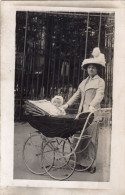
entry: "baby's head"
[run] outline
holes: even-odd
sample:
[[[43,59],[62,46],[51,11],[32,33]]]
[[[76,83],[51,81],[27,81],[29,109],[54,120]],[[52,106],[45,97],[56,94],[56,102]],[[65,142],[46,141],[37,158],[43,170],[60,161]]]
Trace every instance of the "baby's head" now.
[[[62,106],[63,102],[63,97],[61,96],[54,96],[56,97],[52,98],[51,103],[57,107],[58,107]]]

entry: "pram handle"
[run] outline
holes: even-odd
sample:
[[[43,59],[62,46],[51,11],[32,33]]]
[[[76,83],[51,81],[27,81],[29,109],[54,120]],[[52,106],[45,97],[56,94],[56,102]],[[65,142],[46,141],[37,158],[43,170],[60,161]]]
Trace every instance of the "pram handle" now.
[[[105,111],[103,112],[110,111],[113,109],[111,108],[101,108],[97,109],[94,111],[89,113],[91,113],[91,114],[96,112],[99,111],[103,111],[101,112]],[[84,113],[86,112],[80,112],[82,113],[78,113],[75,118],[75,119],[79,119],[79,116]],[[89,116],[90,118],[90,115]]]
[[[110,111],[113,109],[111,108],[100,108],[98,109],[93,112],[91,112],[89,113],[83,128],[80,135],[77,143],[74,149],[75,152],[79,144],[81,139],[82,139],[83,134],[85,130],[90,117],[92,114],[98,111],[102,111],[107,112],[105,111]],[[77,114],[76,118],[74,119],[78,119],[81,114],[86,113],[84,112]]]

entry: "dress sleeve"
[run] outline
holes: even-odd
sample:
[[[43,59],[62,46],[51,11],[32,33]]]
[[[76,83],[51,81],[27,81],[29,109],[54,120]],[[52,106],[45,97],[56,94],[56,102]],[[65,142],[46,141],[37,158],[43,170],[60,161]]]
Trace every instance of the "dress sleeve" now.
[[[75,93],[69,100],[67,103],[69,106],[73,105],[81,96],[81,91],[79,87],[78,89]]]
[[[99,85],[96,91],[96,94],[93,100],[91,101],[90,106],[96,107],[95,106],[100,103],[101,103],[102,100],[104,96],[105,84],[104,80],[102,78],[99,82]]]

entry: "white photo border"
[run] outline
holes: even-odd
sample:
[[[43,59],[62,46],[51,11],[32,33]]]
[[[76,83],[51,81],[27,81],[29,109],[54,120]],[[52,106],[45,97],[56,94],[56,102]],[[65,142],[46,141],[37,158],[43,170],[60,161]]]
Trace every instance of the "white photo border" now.
[[[122,186],[122,178],[124,179],[123,171],[125,168],[124,163],[125,134],[124,130],[125,126],[124,118],[125,114],[125,102],[124,98],[125,90],[123,90],[125,83],[125,53],[124,55],[125,47],[124,43],[125,41],[124,35],[125,33],[125,28],[124,24],[125,20],[125,9],[119,8],[121,9],[111,8],[113,9],[95,8],[86,8],[66,7],[30,6],[16,6],[10,3],[6,3],[2,5],[2,20],[1,27],[2,25],[1,42],[1,106],[1,186],[13,186],[42,187],[65,188],[73,188],[96,189],[106,189],[119,188],[119,184]],[[15,41],[16,11],[73,11],[77,12],[81,11],[86,12],[90,11],[95,12],[115,12],[115,39],[114,56],[113,87],[113,111],[111,153],[110,182],[87,182],[65,181],[48,181],[42,180],[42,182],[37,180],[19,180],[13,179],[13,175],[14,141],[14,86],[15,64]],[[116,153],[119,157],[117,159]]]

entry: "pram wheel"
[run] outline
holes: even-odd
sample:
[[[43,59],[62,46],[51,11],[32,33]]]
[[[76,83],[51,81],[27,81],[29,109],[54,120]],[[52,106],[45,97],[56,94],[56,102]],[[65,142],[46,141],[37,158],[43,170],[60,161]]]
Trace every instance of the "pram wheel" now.
[[[51,178],[59,180],[64,180],[70,177],[73,173],[75,169],[76,163],[76,156],[73,149],[68,141],[68,140],[61,138],[54,138],[50,140],[45,144],[43,152],[43,165],[46,171],[50,176]],[[48,148],[50,149],[48,155]]]
[[[46,140],[42,134],[33,134],[35,135],[31,135],[26,141],[23,148],[23,159],[27,168],[28,168],[28,170],[35,174],[40,175],[45,174],[46,172],[42,164],[42,158],[43,148],[46,142]]]

